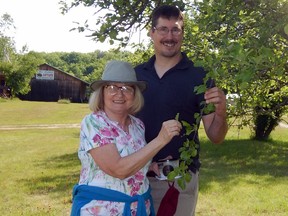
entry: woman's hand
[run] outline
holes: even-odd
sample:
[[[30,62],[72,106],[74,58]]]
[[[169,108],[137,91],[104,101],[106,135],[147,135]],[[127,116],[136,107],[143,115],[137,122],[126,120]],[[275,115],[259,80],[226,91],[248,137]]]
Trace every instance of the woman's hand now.
[[[173,137],[176,136],[180,135],[180,130],[181,132],[182,127],[181,123],[179,121],[172,119],[174,120],[169,120],[162,123],[162,126],[160,131],[157,137],[157,140],[161,143],[165,145],[170,142]]]

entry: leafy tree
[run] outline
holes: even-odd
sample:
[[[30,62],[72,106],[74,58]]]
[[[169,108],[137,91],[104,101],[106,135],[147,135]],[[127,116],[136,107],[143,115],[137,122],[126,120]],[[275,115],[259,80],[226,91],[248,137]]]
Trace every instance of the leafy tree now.
[[[209,75],[217,80],[217,84],[225,89],[227,93],[235,93],[241,97],[233,99],[233,105],[228,107],[229,115],[235,119],[240,128],[245,125],[249,125],[254,132],[254,137],[258,139],[268,139],[269,135],[287,111],[288,98],[287,71],[288,54],[287,50],[288,28],[288,3],[284,0],[224,0],[216,1],[212,0],[160,1],[139,1],[135,0],[127,1],[118,0],[112,1],[104,1],[96,0],[92,1],[74,0],[70,5],[61,0],[63,13],[67,13],[72,8],[81,5],[88,7],[94,7],[97,15],[96,25],[99,29],[91,29],[88,20],[77,28],[78,32],[90,31],[94,40],[103,42],[108,38],[110,42],[119,41],[125,46],[129,37],[121,36],[123,32],[128,34],[136,27],[147,27],[150,22],[150,12],[160,4],[173,4],[186,11],[185,37],[183,49],[194,61],[198,65],[204,66],[206,70],[211,71]],[[138,63],[140,59],[142,48],[135,52],[137,58],[129,59],[134,63]],[[150,51],[145,52],[144,60]]]
[[[192,34],[186,35],[187,39],[185,49],[189,51],[191,56],[200,60],[196,63],[202,65],[209,71],[211,71],[211,76],[218,77],[219,85],[226,89],[227,93],[237,93],[241,97],[235,101],[235,106],[229,106],[229,115],[235,117],[240,117],[242,121],[239,126],[249,125],[255,133],[253,135],[255,139],[264,140],[268,139],[271,132],[277,126],[283,115],[287,112],[288,98],[288,68],[287,64],[288,60],[288,35],[285,29],[288,25],[288,2],[279,0],[261,0],[253,1],[231,0],[214,1],[204,0],[196,3],[190,11],[191,18],[190,26]]]
[[[2,62],[6,61],[8,62],[10,61],[10,57],[14,52],[14,42],[12,37],[7,36],[9,30],[14,29],[15,29],[13,18],[8,14],[6,13],[2,15],[0,19],[0,61]]]
[[[131,0],[127,1],[123,0],[117,0],[113,1],[105,0],[73,0],[68,2],[63,0],[60,3],[63,14],[68,13],[71,9],[79,6],[90,7],[95,8],[96,24],[89,24],[89,18],[83,23],[78,23],[78,26],[71,30],[77,30],[80,32],[89,32],[89,35],[93,40],[103,42],[107,39],[113,45],[115,41],[120,42],[120,46],[126,46],[129,40],[135,29],[140,28],[145,28],[150,21],[150,15],[153,9],[163,3],[163,1],[155,0]],[[189,2],[189,0],[180,1],[170,0],[164,1],[168,4],[172,3],[177,5],[183,8],[185,4]],[[98,27],[95,30],[95,26]]]
[[[6,77],[6,81],[7,85],[11,87],[13,96],[20,94],[27,94],[30,90],[30,82],[31,78],[35,75],[38,70],[38,66],[39,66],[41,60],[38,58],[37,54],[33,52],[29,52],[28,54],[16,54],[13,60],[13,63],[8,64],[6,68],[8,70],[3,70]]]
[[[36,72],[38,68],[38,64],[40,60],[35,54],[36,53],[31,52],[27,54],[24,53],[26,51],[26,47],[23,47],[22,54],[17,54],[14,45],[14,41],[12,37],[7,36],[8,34],[7,30],[14,29],[14,22],[12,18],[9,14],[5,14],[1,16],[0,23],[0,71],[5,75],[6,85],[11,88],[12,97],[20,93],[23,94],[27,93],[30,89],[29,83],[31,78]]]
[[[132,54],[127,51],[121,51],[112,49],[104,52],[99,50],[89,53],[81,53],[75,52],[69,53],[63,52],[43,53],[45,52],[37,53],[39,57],[44,58],[43,63],[44,62],[50,65],[68,73],[77,77],[85,81],[90,82],[100,78],[104,69],[104,67],[109,60],[114,59],[124,60]]]

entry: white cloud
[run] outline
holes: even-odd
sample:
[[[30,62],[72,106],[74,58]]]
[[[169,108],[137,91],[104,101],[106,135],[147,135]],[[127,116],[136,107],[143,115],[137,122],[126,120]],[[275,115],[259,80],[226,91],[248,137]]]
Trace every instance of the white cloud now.
[[[77,31],[68,31],[72,28],[77,26],[72,22],[75,21],[81,22],[87,19],[93,19],[93,12],[90,8],[78,7],[73,9],[68,13],[64,15],[61,14],[60,9],[59,0],[0,0],[0,16],[7,12],[13,18],[16,29],[14,37],[17,51],[21,50],[24,45],[28,46],[29,51],[46,52],[62,51],[65,52],[92,52],[96,50],[108,50],[113,47],[106,43],[97,43],[91,40],[91,38],[85,36],[85,33],[80,33]],[[136,37],[135,41],[137,41],[137,35],[133,35]]]

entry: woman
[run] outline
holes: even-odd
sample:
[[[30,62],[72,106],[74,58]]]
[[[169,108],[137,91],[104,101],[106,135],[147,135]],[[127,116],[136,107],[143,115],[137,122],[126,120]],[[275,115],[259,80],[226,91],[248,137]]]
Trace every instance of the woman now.
[[[73,194],[73,202],[71,215],[95,215],[100,216],[141,215],[154,215],[153,203],[151,198],[148,179],[146,176],[151,158],[175,136],[178,135],[181,129],[181,124],[175,120],[169,120],[163,123],[161,130],[156,138],[147,144],[144,137],[144,125],[139,119],[133,116],[137,112],[143,107],[143,97],[141,92],[147,87],[145,82],[137,81],[134,69],[129,63],[118,61],[111,61],[106,66],[101,79],[92,83],[91,87],[94,91],[90,97],[89,104],[92,113],[84,117],[81,124],[80,139],[80,146],[78,151],[78,155],[82,165],[79,184],[74,187]]]

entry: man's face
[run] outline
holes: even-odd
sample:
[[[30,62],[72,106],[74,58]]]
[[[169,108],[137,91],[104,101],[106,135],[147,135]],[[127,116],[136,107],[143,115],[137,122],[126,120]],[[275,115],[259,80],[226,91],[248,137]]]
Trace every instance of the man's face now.
[[[183,27],[183,22],[176,19],[171,18],[170,20],[160,17],[156,26],[156,27],[150,30],[150,36],[154,43],[155,54],[160,55],[164,57],[173,57],[180,53],[181,52],[181,48],[183,37],[183,32],[182,25]]]

